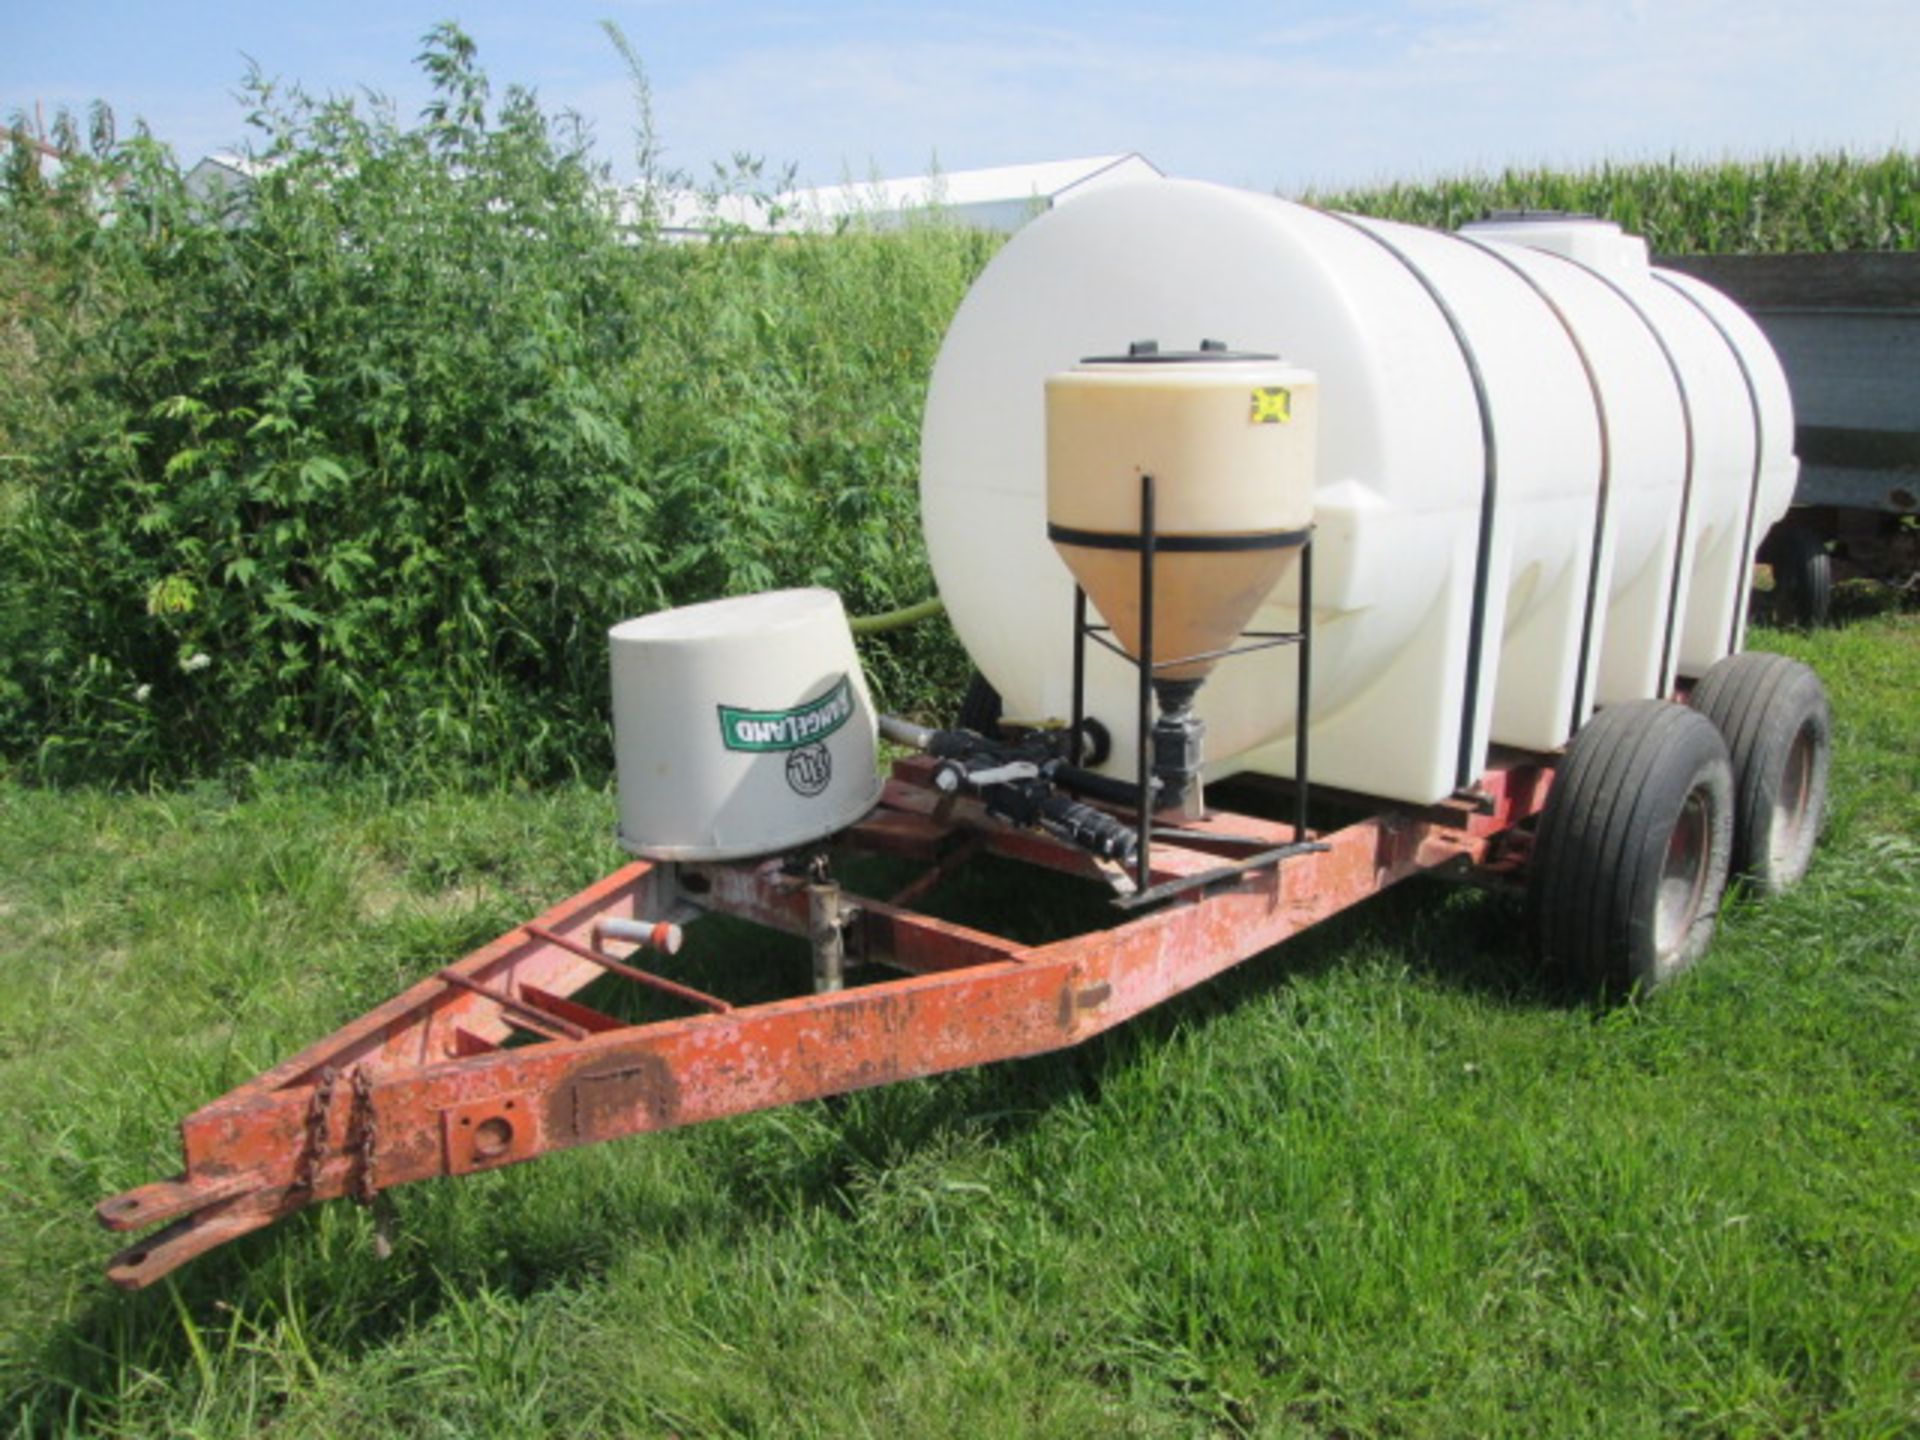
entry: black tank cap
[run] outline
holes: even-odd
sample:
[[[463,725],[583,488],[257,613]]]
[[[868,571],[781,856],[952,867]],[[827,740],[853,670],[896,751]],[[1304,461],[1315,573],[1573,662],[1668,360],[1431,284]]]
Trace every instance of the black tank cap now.
[[[1230,349],[1223,340],[1201,339],[1198,350],[1162,350],[1157,340],[1147,339],[1131,341],[1127,354],[1083,357],[1081,364],[1155,364],[1238,361],[1278,361],[1281,357],[1271,352],[1241,352]]]

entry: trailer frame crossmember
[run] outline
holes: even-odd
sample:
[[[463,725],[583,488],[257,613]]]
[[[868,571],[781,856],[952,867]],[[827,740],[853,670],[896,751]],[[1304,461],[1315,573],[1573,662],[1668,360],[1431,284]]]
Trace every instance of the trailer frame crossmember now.
[[[1115,925],[1032,946],[849,891],[839,899],[847,956],[899,975],[761,1004],[737,1005],[609,954],[599,928],[605,921],[678,922],[724,913],[802,937],[810,930],[809,879],[780,859],[674,866],[639,860],[502,936],[182,1121],[183,1173],[101,1201],[96,1216],[116,1232],[163,1226],[110,1261],[108,1278],[125,1289],[147,1286],[191,1259],[318,1201],[349,1195],[364,1202],[393,1185],[502,1167],[573,1147],[1074,1046],[1416,873],[1497,863],[1502,839],[1541,809],[1553,772],[1545,756],[1496,756],[1470,805],[1384,808],[1340,829],[1298,837],[1292,824],[1217,811],[1157,840],[1150,883],[1168,899]],[[925,861],[942,878],[981,851],[1111,885],[1113,868],[1062,842],[991,819],[976,802],[937,791],[926,760],[901,761],[876,810],[840,837],[843,844]],[[692,1007],[685,1016],[629,1025],[571,998],[608,973]]]

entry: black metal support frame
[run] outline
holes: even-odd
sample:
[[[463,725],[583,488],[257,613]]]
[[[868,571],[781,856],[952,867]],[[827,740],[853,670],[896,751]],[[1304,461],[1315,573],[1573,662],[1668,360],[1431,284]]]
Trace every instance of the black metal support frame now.
[[[1156,559],[1161,552],[1256,548],[1241,537],[1161,537],[1157,529],[1155,479],[1150,474],[1141,476],[1139,536],[1100,536],[1104,548],[1137,549],[1140,556],[1140,656],[1131,655],[1112,639],[1109,625],[1089,622],[1087,595],[1075,584],[1071,727],[1069,733],[1069,762],[1080,764],[1085,714],[1086,643],[1090,638],[1135,668],[1138,676],[1136,756],[1137,762],[1136,820],[1139,844],[1136,861],[1136,892],[1129,903],[1139,905],[1317,847],[1309,841],[1308,820],[1312,626],[1312,528],[1264,538],[1267,548],[1299,547],[1301,553],[1298,580],[1300,628],[1294,631],[1247,631],[1236,644],[1220,650],[1162,659],[1156,655],[1155,628]],[[1151,842],[1155,784],[1151,764],[1154,677],[1160,671],[1201,660],[1219,660],[1285,645],[1296,645],[1295,808],[1293,842],[1199,877],[1154,888],[1151,883]]]

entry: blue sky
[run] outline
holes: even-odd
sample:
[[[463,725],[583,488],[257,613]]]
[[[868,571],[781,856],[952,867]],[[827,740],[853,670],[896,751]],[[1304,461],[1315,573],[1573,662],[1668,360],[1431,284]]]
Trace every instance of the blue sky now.
[[[695,3],[691,0],[552,0],[539,6],[478,0],[170,5],[116,0],[11,1],[0,57],[0,114],[108,99],[123,120],[139,114],[188,159],[245,139],[244,114],[233,93],[250,57],[267,73],[318,92],[376,88],[413,113],[424,91],[412,60],[433,21],[453,17],[473,36],[496,87],[518,81],[592,119],[604,159],[630,171],[632,107],[623,66],[596,21],[618,22],[646,63],[668,161],[699,173],[737,151],[797,165],[803,182],[921,173],[934,157],[947,170],[1138,149],[1171,173],[1284,191],[1543,162],[1551,163],[1920,145],[1920,0],[1376,0],[1259,5],[1190,0],[1185,5],[986,0],[963,5]]]

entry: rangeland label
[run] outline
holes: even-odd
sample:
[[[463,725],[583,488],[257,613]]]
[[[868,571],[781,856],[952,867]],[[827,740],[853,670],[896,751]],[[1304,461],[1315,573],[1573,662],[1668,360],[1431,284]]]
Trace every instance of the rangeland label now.
[[[756,711],[724,706],[717,707],[724,746],[729,750],[755,753],[793,750],[820,742],[843,726],[854,711],[849,677],[843,675],[824,696],[793,709],[782,711]]]

